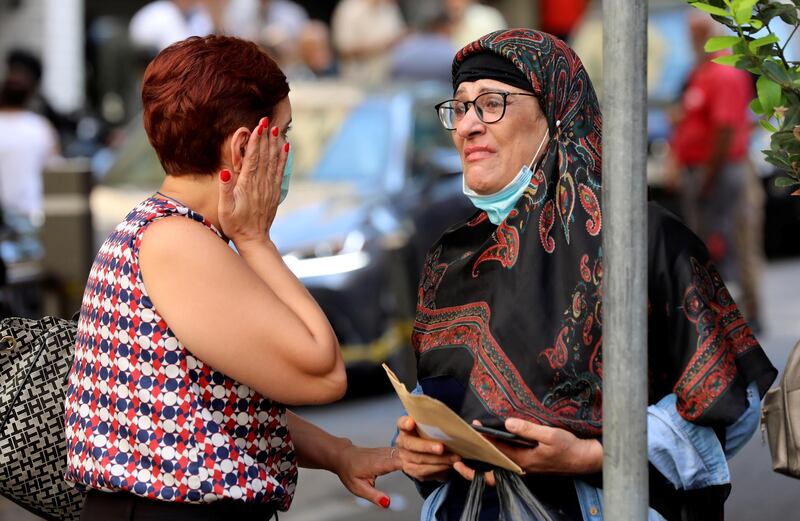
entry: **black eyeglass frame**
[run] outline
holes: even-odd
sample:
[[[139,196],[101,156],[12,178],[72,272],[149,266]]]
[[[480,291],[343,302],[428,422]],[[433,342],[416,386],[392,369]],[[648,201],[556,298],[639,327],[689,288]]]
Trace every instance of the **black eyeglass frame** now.
[[[465,108],[464,115],[465,117],[471,106],[475,108],[475,111],[480,121],[486,124],[491,124],[499,122],[504,117],[507,106],[507,97],[514,95],[536,97],[536,94],[527,93],[498,91],[488,91],[480,94],[470,101],[462,101],[454,98],[443,101],[435,105],[434,108],[441,123],[446,130],[453,131],[457,128],[449,128],[446,124],[441,114],[442,107],[447,103],[454,102],[464,103]],[[485,121],[483,117],[483,112],[476,104],[478,99],[489,94],[493,94],[502,96],[503,102],[503,107],[502,112],[496,120],[489,122]]]

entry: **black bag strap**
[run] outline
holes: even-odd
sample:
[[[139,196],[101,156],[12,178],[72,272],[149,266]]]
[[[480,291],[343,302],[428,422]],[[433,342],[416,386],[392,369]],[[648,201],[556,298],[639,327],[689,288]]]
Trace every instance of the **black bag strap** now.
[[[0,433],[4,433],[6,426],[12,415],[15,406],[19,400],[22,391],[46,346],[44,341],[46,332],[37,338],[37,346],[34,358],[26,369],[25,374],[22,380],[15,391],[13,396],[0,422]],[[8,356],[17,346],[17,341],[11,335],[2,337],[1,341],[9,345],[9,347],[1,351],[0,356]]]

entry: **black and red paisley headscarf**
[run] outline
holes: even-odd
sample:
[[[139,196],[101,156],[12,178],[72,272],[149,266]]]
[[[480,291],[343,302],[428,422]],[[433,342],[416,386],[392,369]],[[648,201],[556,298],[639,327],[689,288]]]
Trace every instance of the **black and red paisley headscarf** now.
[[[603,271],[601,192],[602,118],[593,87],[578,57],[563,41],[544,33],[526,29],[492,32],[459,51],[454,60],[454,74],[465,59],[475,53],[492,52],[510,61],[528,78],[547,119],[552,139],[527,189],[503,223],[494,226],[483,211],[445,233],[428,254],[420,284],[413,342],[418,361],[418,378],[428,394],[438,395],[467,420],[479,419],[486,425],[500,425],[506,417],[520,417],[537,423],[567,429],[582,437],[602,436],[602,315]],[[651,404],[670,393],[678,395],[678,410],[687,421],[722,427],[736,421],[747,405],[746,386],[756,380],[762,395],[777,375],[723,284],[702,243],[674,217],[652,205],[649,210],[649,346],[649,398]],[[436,387],[438,381],[457,382],[462,392],[452,396],[452,385]]]

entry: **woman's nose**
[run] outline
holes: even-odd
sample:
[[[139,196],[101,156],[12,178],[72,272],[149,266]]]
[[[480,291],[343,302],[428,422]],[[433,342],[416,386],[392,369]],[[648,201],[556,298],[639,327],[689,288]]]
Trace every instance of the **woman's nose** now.
[[[477,114],[475,107],[471,107],[471,110],[467,110],[467,111],[462,118],[456,125],[456,131],[458,135],[465,138],[481,132],[485,129],[485,124],[480,119]]]

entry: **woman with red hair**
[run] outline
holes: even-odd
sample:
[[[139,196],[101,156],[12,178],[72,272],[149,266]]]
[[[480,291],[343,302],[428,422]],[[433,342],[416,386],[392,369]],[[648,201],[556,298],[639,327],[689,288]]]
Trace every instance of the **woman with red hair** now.
[[[286,77],[271,58],[251,42],[225,36],[192,37],[164,49],[146,69],[142,90],[145,129],[167,175],[159,191],[135,207],[103,244],[92,267],[81,307],[73,369],[69,376],[66,407],[67,479],[88,490],[82,519],[266,519],[290,506],[300,465],[334,471],[350,491],[386,508],[389,498],[373,487],[375,478],[400,467],[388,449],[366,449],[330,435],[286,410],[285,405],[322,404],[341,398],[347,381],[335,334],[322,311],[284,263],[270,238],[270,226],[287,187],[291,158],[287,133],[292,119]]]

